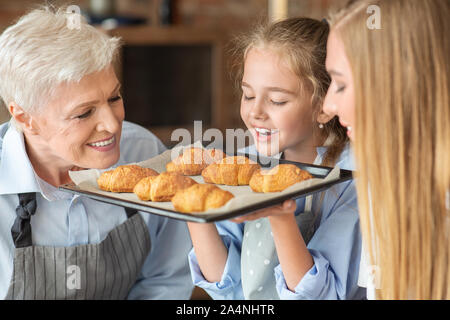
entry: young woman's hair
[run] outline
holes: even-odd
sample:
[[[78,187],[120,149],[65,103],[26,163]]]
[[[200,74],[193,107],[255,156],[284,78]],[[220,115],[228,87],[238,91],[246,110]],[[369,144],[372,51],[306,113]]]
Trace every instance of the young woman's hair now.
[[[240,90],[246,56],[248,51],[253,48],[268,48],[276,52],[286,61],[293,72],[298,76],[302,94],[307,94],[311,96],[311,105],[314,109],[312,121],[316,122],[315,129],[317,134],[322,134],[324,138],[333,135],[335,139],[328,148],[323,160],[323,164],[333,165],[348,141],[346,129],[342,127],[336,118],[325,124],[323,129],[318,128],[317,118],[330,83],[330,78],[325,68],[326,46],[329,29],[328,22],[299,17],[287,19],[268,25],[260,25],[252,32],[236,38],[233,51],[233,67],[236,85]]]
[[[77,82],[87,75],[101,70],[116,62],[121,41],[117,38],[110,37],[88,24],[80,16],[79,25],[76,16],[72,25],[68,22],[69,16],[64,8],[57,9],[49,6],[44,6],[30,12],[19,19],[18,22],[6,29],[0,36],[0,95],[6,106],[13,101],[27,111],[38,111],[51,99],[54,87],[65,82]]]
[[[450,40],[448,34],[450,27],[450,1],[424,0],[371,0],[367,1],[354,1],[331,18],[331,32],[335,32],[342,41],[353,72],[355,99],[355,154],[357,162],[357,186],[360,215],[364,244],[369,251],[371,264],[375,265],[380,277],[380,288],[377,292],[377,297],[385,299],[450,299],[450,190],[450,108],[449,93],[450,65],[448,59],[450,55]],[[378,5],[381,21],[381,29],[370,29],[367,24],[370,16],[369,5]]]

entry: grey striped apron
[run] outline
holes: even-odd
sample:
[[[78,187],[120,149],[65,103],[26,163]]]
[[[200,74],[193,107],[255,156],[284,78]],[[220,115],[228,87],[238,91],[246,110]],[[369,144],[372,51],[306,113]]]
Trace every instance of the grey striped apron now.
[[[276,289],[276,284],[274,272],[274,268],[279,264],[277,253],[271,230],[270,222],[266,216],[257,220],[246,222],[244,229],[244,235],[241,252],[241,275],[242,287],[245,299],[249,300],[253,300],[257,299],[262,300],[279,300],[280,298]],[[315,216],[311,209],[312,205],[312,195],[306,197],[304,212],[301,213],[296,216],[296,221],[306,245],[308,244],[314,233],[314,226]]]
[[[30,220],[36,209],[36,193],[19,194],[19,205],[16,210],[17,215],[11,231],[15,246],[13,274],[6,299],[23,299],[27,300],[34,299],[42,300],[49,299],[125,299],[138,277],[142,267],[151,247],[148,229],[142,217],[134,210],[126,210],[128,219],[108,233],[107,237],[100,243],[67,247],[33,246]]]
[[[241,252],[241,279],[244,296],[245,299],[250,300],[260,299],[261,300],[280,300],[277,290],[274,269],[279,263],[278,257],[269,220],[265,217],[257,220],[247,222],[244,227],[244,235]],[[315,222],[320,216],[315,216],[312,210],[313,195],[309,195],[305,199],[304,211],[300,213],[296,216],[296,222],[299,228],[306,246],[313,236],[315,231]],[[321,157],[317,156],[313,164],[319,165],[321,161]],[[328,144],[333,137],[329,136],[324,145]]]

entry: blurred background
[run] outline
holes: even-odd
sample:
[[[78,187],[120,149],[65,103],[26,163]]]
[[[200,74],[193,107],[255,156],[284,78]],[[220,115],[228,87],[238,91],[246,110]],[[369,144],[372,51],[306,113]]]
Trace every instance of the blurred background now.
[[[325,17],[330,7],[341,4],[344,0],[90,0],[74,1],[0,0],[0,32],[28,11],[37,6],[46,3],[58,6],[77,5],[90,23],[110,34],[122,37],[124,44],[121,55],[121,62],[116,69],[122,84],[127,119],[150,129],[169,147],[178,142],[170,139],[172,131],[177,128],[184,128],[193,131],[193,120],[202,120],[202,129],[217,128],[223,131],[227,128],[244,128],[239,115],[239,93],[232,81],[233,76],[229,71],[231,40],[235,36],[248,30],[258,23],[263,23],[293,16],[305,16],[320,19]],[[0,124],[8,119],[8,111],[2,106],[0,110]]]
[[[171,141],[171,132],[178,128],[187,128],[193,137],[193,120],[201,120],[203,132],[209,128],[217,128],[223,131],[228,128],[245,128],[239,114],[240,100],[239,92],[233,83],[233,75],[229,72],[230,54],[230,41],[236,36],[247,31],[258,23],[266,23],[287,17],[302,16],[323,19],[330,8],[341,5],[347,0],[92,0],[70,1],[0,0],[0,33],[28,11],[42,4],[52,4],[57,6],[77,5],[90,23],[112,35],[122,37],[124,45],[122,49],[120,62],[115,68],[121,82],[127,120],[140,124],[153,132],[170,148],[179,141]],[[207,299],[210,297],[197,287],[193,293],[192,299]],[[9,119],[9,114],[4,106],[0,106],[0,124]]]

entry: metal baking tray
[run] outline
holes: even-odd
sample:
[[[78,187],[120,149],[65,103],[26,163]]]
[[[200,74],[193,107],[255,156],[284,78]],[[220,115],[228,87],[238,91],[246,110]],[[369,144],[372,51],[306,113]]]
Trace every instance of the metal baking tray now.
[[[352,171],[348,170],[340,169],[339,178],[312,186],[299,191],[291,192],[269,200],[265,200],[245,207],[223,213],[184,213],[173,210],[151,207],[152,201],[145,205],[131,201],[119,199],[84,190],[73,184],[67,184],[59,187],[59,189],[71,193],[88,197],[103,202],[134,209],[140,211],[176,219],[180,220],[203,223],[213,222],[230,219],[251,213],[264,208],[279,204],[288,199],[294,199],[307,196],[327,189],[336,184],[353,179]],[[304,170],[308,171],[313,177],[320,178],[325,178],[333,168],[329,167],[309,164],[290,161],[281,159],[271,162],[269,158],[239,153],[234,155],[244,155],[256,161],[263,167],[270,167],[270,163],[278,163],[282,164],[286,163],[293,164]]]

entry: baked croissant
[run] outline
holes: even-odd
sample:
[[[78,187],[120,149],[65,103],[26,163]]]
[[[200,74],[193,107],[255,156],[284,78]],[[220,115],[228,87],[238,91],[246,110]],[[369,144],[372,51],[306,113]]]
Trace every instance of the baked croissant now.
[[[190,178],[174,172],[164,172],[157,176],[152,176],[144,178],[137,183],[133,191],[141,200],[159,202],[170,201],[177,191],[189,187],[197,182]]]
[[[200,212],[221,207],[234,197],[232,193],[221,189],[215,185],[201,184],[195,184],[188,188],[178,191],[172,199],[172,203],[176,211],[188,213],[193,212]]]
[[[225,154],[221,150],[217,149],[205,149],[192,147],[192,148],[187,149],[178,157],[172,161],[166,164],[166,170],[169,172],[176,172],[180,173],[184,175],[197,175],[201,174],[202,170],[210,164],[220,160],[224,158]]]
[[[234,186],[243,185],[248,185],[253,173],[260,168],[260,165],[243,156],[235,156],[231,157],[227,157],[220,161],[212,164],[207,167],[202,171],[202,175],[206,183],[222,184]]]
[[[256,171],[250,180],[249,184],[252,190],[256,192],[279,192],[296,183],[312,178],[312,175],[308,172],[299,168],[292,164],[280,164],[275,167],[269,170],[263,170],[263,169]]]
[[[152,169],[148,168],[144,168],[137,165],[123,165],[111,170],[103,172],[97,180],[98,185],[100,189],[107,191],[114,192],[133,192],[133,189],[138,182],[143,178],[149,176],[155,176],[159,173]]]

